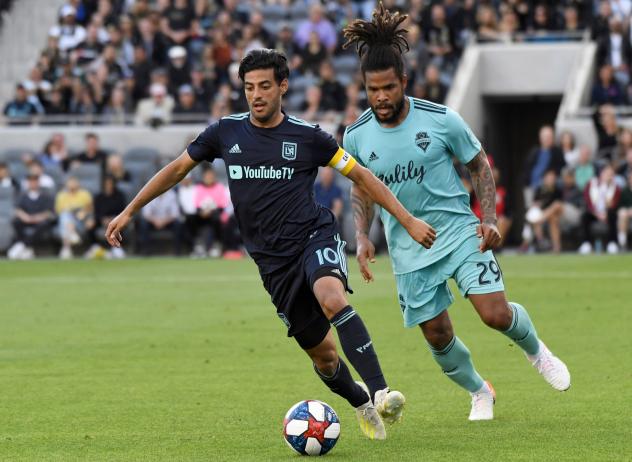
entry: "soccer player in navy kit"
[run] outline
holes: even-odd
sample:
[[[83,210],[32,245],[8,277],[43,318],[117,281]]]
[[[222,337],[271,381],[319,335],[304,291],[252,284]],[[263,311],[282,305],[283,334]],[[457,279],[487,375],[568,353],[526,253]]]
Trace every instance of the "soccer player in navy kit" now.
[[[437,236],[432,228],[406,211],[386,186],[339,147],[333,138],[318,127],[286,114],[281,109],[282,96],[287,92],[289,71],[286,58],[276,50],[260,49],[249,52],[240,63],[239,75],[243,82],[250,112],[225,117],[211,125],[192,142],[184,152],[151,179],[118,217],[111,222],[106,231],[107,242],[116,247],[121,246],[121,232],[143,206],[178,183],[200,162],[222,158],[226,165],[231,195],[243,240],[248,251],[257,264],[263,283],[288,331],[311,358],[316,373],[331,390],[343,397],[355,408],[362,431],[370,439],[384,439],[386,435],[382,418],[389,423],[399,420],[405,400],[401,393],[388,389],[369,334],[360,317],[347,302],[345,291],[349,291],[343,242],[337,233],[335,219],[331,211],[314,203],[313,188],[319,166],[331,166],[344,174],[398,220],[414,240],[429,249]],[[335,326],[345,355],[365,383],[355,383],[347,366],[337,353],[330,323]]]

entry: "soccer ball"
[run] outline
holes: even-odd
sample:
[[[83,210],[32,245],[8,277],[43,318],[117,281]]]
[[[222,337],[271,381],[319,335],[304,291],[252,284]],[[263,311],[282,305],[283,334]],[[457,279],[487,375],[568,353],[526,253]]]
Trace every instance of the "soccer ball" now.
[[[330,406],[323,402],[315,400],[305,400],[297,403],[289,409],[285,416],[284,421],[283,435],[288,446],[301,455],[324,455],[334,447],[340,435],[340,422],[338,416]]]

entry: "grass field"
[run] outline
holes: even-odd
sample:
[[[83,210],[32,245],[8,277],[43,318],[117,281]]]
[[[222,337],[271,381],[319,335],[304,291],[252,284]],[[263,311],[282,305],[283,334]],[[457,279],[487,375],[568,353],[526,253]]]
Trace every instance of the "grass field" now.
[[[480,373],[492,381],[498,394],[495,421],[468,423],[469,396],[440,373],[417,330],[404,330],[387,259],[376,263],[376,284],[363,285],[353,264],[352,284],[357,291],[350,299],[367,322],[390,385],[406,393],[408,404],[404,422],[390,429],[387,442],[371,442],[361,437],[352,408],[318,382],[305,355],[287,338],[251,261],[229,262],[162,259],[93,262],[81,261],[0,262],[0,461],[239,461],[298,460],[282,442],[281,423],[285,411],[299,399],[321,399],[333,406],[341,417],[342,435],[337,447],[326,457],[333,461],[395,461],[632,460],[632,257],[505,257],[500,259],[510,297],[526,306],[547,345],[569,364],[574,383],[567,393],[554,392],[531,368],[520,351],[503,336],[484,327],[466,301],[459,298],[451,311],[458,335],[468,344]]]

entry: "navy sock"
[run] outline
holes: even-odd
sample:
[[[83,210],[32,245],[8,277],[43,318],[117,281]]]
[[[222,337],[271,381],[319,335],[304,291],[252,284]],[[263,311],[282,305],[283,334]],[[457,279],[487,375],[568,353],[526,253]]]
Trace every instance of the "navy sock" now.
[[[373,401],[376,392],[387,387],[378,359],[368,332],[360,316],[355,312],[351,306],[347,306],[333,317],[330,321],[336,327],[339,339],[345,355],[354,368],[358,373],[368,388]]]
[[[342,359],[340,357],[336,372],[330,377],[325,375],[314,365],[314,369],[319,377],[331,391],[346,399],[354,408],[366,403],[368,399],[366,392],[354,381],[348,368]]]

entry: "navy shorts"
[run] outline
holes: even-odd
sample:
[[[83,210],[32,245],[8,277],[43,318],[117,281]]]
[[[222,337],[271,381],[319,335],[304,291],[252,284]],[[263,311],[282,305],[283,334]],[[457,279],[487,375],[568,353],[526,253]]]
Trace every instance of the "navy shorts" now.
[[[331,231],[327,228],[322,228],[313,232],[303,252],[285,266],[271,273],[262,275],[263,284],[277,310],[277,314],[287,327],[289,336],[294,336],[303,349],[308,349],[317,345],[322,341],[329,330],[329,321],[325,316],[313,292],[313,284],[321,277],[332,276],[341,280],[347,292],[352,293],[347,281],[347,263],[344,251],[346,244],[335,231]]]

